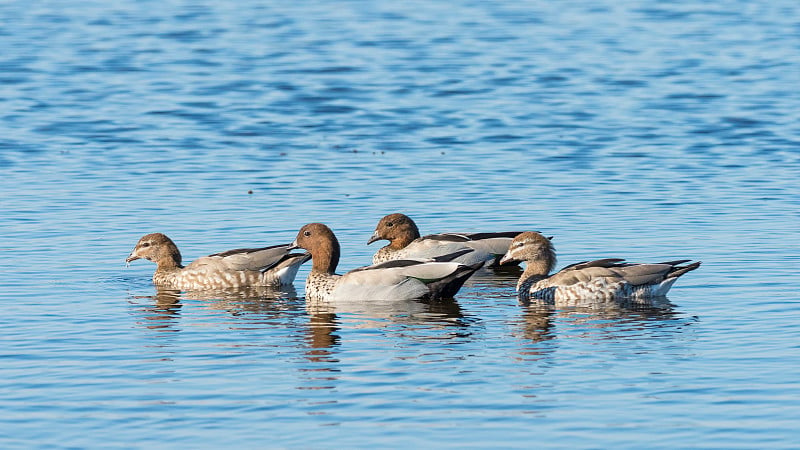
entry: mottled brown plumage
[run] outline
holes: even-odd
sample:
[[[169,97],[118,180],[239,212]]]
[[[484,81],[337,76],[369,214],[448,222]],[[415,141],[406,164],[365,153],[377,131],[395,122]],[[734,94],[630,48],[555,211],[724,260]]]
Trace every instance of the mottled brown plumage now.
[[[514,238],[507,254],[503,257],[502,261],[523,261],[528,264],[518,282],[517,289],[520,300],[527,301],[534,299],[563,304],[574,304],[580,301],[593,300],[644,299],[665,296],[678,277],[699,267],[701,262],[687,263],[691,260],[682,260],[651,264],[627,263],[622,259],[604,259],[573,264],[552,275],[548,275],[554,268],[556,261],[556,253],[551,241],[537,232],[525,232]]]
[[[269,247],[231,250],[199,258],[187,266],[183,267],[181,254],[174,242],[164,234],[152,233],[142,237],[126,260],[127,264],[138,259],[147,259],[157,264],[153,277],[153,282],[156,286],[184,290],[200,290],[234,288],[253,286],[269,286],[288,285],[292,283],[300,265],[309,259],[310,255],[306,253],[290,253],[289,245],[278,245]]]

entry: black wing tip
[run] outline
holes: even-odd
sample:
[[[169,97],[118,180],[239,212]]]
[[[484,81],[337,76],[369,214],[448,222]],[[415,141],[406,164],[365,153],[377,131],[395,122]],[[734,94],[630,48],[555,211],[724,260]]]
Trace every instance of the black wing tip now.
[[[505,232],[491,232],[469,233],[464,235],[468,237],[472,240],[476,240],[496,238],[513,238],[522,233],[522,231],[507,231]]]
[[[569,269],[581,269],[591,267],[611,267],[628,265],[630,263],[626,263],[624,258],[606,258],[602,259],[582,261],[577,263],[570,264],[562,268],[561,271]]]
[[[687,273],[697,269],[702,265],[702,261],[697,261],[690,264],[684,266],[674,265],[671,271],[667,274],[667,278],[676,278],[681,276]],[[681,263],[688,262],[692,260],[683,260]]]
[[[480,261],[470,265],[460,265],[457,270],[447,277],[434,283],[429,284],[430,292],[426,299],[435,300],[449,299],[454,298],[465,282],[479,269],[485,264],[485,261]]]
[[[684,259],[680,260],[669,261],[658,263],[660,264],[664,264],[674,266],[693,261],[690,259]]]
[[[476,241],[479,240],[495,238],[513,238],[522,233],[522,231],[508,231],[504,232],[486,232],[464,233],[447,233],[431,234],[423,236],[421,239],[433,239],[445,241],[458,242]]]
[[[485,265],[486,261],[480,261],[478,262],[470,265],[466,265],[466,267],[470,268],[474,273],[476,271]]]
[[[469,253],[474,252],[474,249],[463,249],[465,250],[460,250],[452,253],[431,258],[434,262],[449,262],[461,256]]]
[[[364,270],[383,269],[392,268],[405,267],[413,265],[422,264],[424,261],[412,259],[398,259],[381,262],[376,264],[359,267],[352,270],[350,272],[362,271]]]
[[[421,240],[437,240],[449,242],[467,242],[471,240],[465,235],[454,233],[442,233],[440,234],[434,234],[426,235],[418,239]]]
[[[297,257],[302,258],[302,262],[299,264],[302,264],[310,260],[311,260],[312,256],[310,252],[306,252],[302,253],[290,253],[287,258],[293,258]]]

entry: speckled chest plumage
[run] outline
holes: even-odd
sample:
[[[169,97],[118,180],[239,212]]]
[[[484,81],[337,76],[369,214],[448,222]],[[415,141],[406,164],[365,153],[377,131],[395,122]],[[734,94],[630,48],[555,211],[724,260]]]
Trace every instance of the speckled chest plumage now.
[[[397,250],[393,249],[387,246],[381,248],[374,254],[373,259],[373,264],[377,264],[388,261],[394,260],[399,258],[401,250]]]
[[[330,298],[337,283],[341,276],[322,272],[311,271],[308,275],[305,288],[306,296],[311,298],[324,300]]]

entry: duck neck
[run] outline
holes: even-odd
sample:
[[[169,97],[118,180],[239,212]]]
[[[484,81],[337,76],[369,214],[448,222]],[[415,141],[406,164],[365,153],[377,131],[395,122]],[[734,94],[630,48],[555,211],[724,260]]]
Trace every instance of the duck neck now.
[[[157,265],[156,272],[170,272],[182,269],[184,266],[181,264],[182,260],[180,253],[171,252],[170,254],[162,257],[155,261]]]
[[[312,272],[328,274],[334,274],[338,265],[340,254],[340,246],[335,236],[331,236],[333,239],[321,242],[312,254]]]
[[[518,289],[524,285],[530,285],[537,281],[538,281],[547,277],[551,269],[552,263],[546,260],[535,260],[533,261],[528,261],[526,268],[522,275],[520,277],[518,284]]]

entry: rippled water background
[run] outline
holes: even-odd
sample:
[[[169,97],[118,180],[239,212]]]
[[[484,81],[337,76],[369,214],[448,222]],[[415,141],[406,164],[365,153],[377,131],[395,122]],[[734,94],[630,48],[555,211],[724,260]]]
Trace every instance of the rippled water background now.
[[[795,1],[719,2],[362,2],[136,1],[3,2],[0,6],[0,257],[0,362],[0,444],[3,448],[170,447],[596,447],[796,447],[800,439],[800,348],[798,284],[800,219],[800,7]],[[306,307],[302,294],[308,266],[301,270],[293,291],[263,297],[156,295],[147,261],[124,268],[123,260],[141,234],[164,231],[178,243],[186,260],[230,248],[289,242],[303,222],[324,221],[336,231],[344,248],[340,271],[366,264],[375,248],[364,245],[382,214],[405,211],[427,232],[537,229],[554,236],[561,264],[613,255],[634,260],[700,259],[705,265],[677,282],[666,304],[643,309],[546,310],[519,306],[513,294],[516,274],[485,274],[470,281],[453,302],[356,308],[326,313]]]

